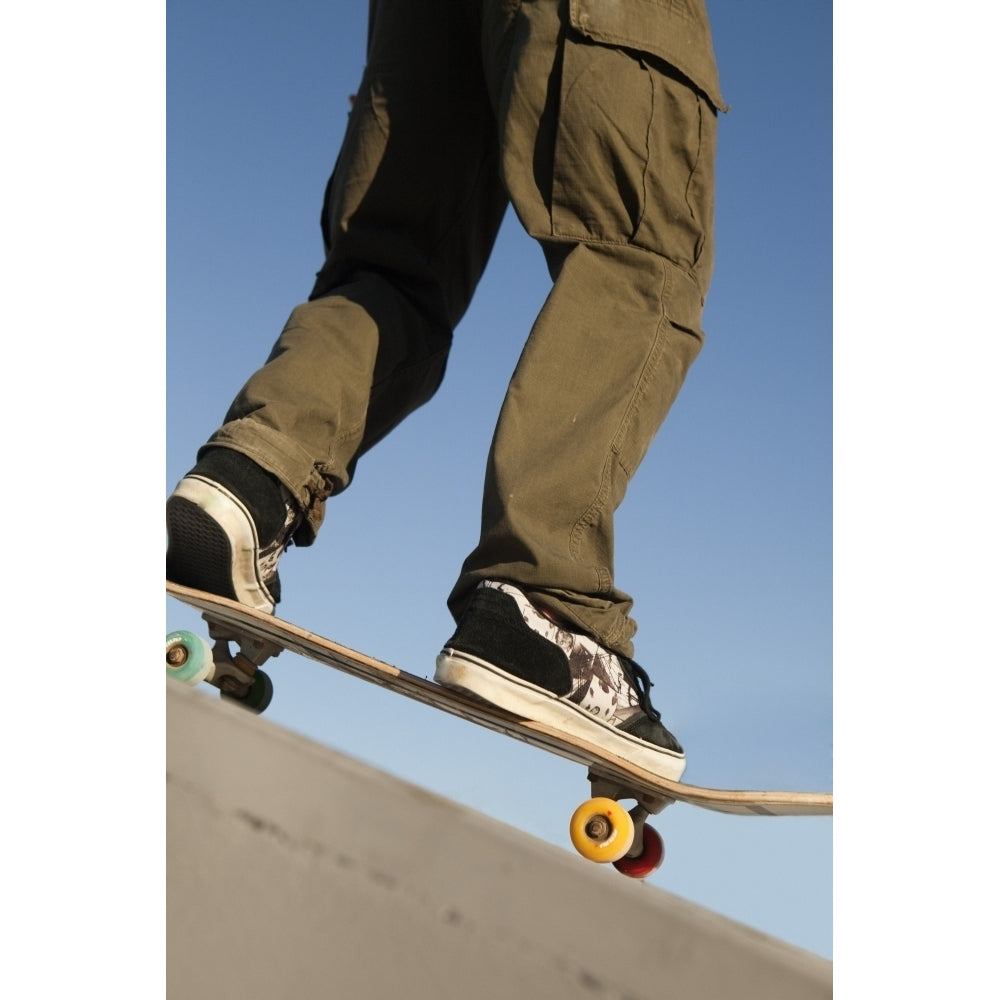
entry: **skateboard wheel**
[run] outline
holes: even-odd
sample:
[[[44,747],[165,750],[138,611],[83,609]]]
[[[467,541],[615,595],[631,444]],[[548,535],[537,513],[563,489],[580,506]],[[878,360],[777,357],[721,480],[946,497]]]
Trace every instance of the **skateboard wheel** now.
[[[664,847],[662,839],[655,829],[643,824],[643,844],[641,853],[636,857],[625,856],[614,862],[613,866],[620,872],[632,878],[641,879],[649,876],[660,867],[664,857]]]
[[[600,863],[614,862],[625,856],[632,844],[634,836],[634,823],[628,812],[615,799],[596,797],[583,803],[574,813],[570,823],[570,837],[574,847],[584,858]]]
[[[191,631],[182,630],[169,633],[166,637],[166,675],[193,687],[207,678],[213,667],[212,646],[204,639]]]
[[[234,702],[256,714],[261,714],[270,704],[273,694],[273,685],[269,676],[263,671],[259,669],[254,672],[253,682],[245,695],[240,696],[220,690],[221,697]]]

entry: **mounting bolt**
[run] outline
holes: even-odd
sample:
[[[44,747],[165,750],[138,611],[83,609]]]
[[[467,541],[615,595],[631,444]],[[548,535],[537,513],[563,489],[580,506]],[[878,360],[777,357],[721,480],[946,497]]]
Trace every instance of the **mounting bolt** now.
[[[612,826],[608,818],[602,815],[596,815],[589,820],[585,827],[585,832],[588,837],[596,842],[601,842],[609,838],[612,832]]]
[[[183,643],[172,643],[166,650],[166,665],[175,669],[182,667],[188,660],[188,651]]]

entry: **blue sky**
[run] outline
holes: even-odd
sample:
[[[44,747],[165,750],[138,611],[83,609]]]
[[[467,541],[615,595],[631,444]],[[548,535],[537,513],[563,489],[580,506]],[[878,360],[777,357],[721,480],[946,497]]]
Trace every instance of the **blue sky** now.
[[[761,4],[716,0],[710,6],[723,90],[732,110],[721,119],[717,182],[717,264],[705,320],[707,344],[620,510],[617,525],[617,580],[636,597],[637,658],[654,677],[656,703],[688,752],[687,780],[712,786],[832,789],[832,80],[830,3],[790,0]],[[306,297],[321,259],[318,207],[364,61],[365,5],[296,0],[285,3],[174,0],[167,18],[167,179],[166,492],[181,477],[246,377],[263,361],[292,307]],[[427,674],[452,627],[444,602],[462,560],[476,540],[484,461],[497,412],[522,342],[549,288],[541,254],[509,215],[486,276],[459,329],[445,384],[437,396],[361,462],[352,488],[331,503],[318,544],[285,555],[282,616],[419,674]],[[286,655],[272,669],[277,691],[268,718],[567,848],[567,818],[589,791],[580,769]],[[827,819],[740,820],[674,806],[657,823],[667,842],[668,861],[651,883],[821,954],[832,956],[832,822]],[[169,627],[196,626],[198,618],[168,604]]]

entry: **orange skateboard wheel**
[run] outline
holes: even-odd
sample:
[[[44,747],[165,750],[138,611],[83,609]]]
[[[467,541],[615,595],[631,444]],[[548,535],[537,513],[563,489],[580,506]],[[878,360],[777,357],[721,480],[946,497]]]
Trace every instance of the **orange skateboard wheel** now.
[[[574,813],[570,822],[570,837],[574,847],[585,859],[600,863],[611,863],[623,858],[631,846],[634,838],[634,824],[631,816],[616,800],[603,797],[595,797],[581,804]]]

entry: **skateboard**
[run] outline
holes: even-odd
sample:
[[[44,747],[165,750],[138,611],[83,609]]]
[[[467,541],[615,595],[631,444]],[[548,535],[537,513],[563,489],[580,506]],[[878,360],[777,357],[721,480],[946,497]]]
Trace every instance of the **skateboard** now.
[[[313,633],[291,623],[224,598],[168,582],[166,593],[201,612],[214,644],[189,631],[173,631],[166,636],[166,674],[187,684],[210,683],[225,697],[258,714],[267,708],[274,687],[261,665],[285,649],[588,767],[592,796],[577,809],[570,820],[570,839],[576,850],[588,860],[609,864],[632,878],[645,878],[660,866],[664,854],[662,838],[645,820],[676,801],[727,814],[763,816],[809,816],[833,814],[832,793],[732,790],[702,787],[662,778],[621,757],[566,734],[408,672]],[[634,800],[637,804],[627,811],[620,800]]]

